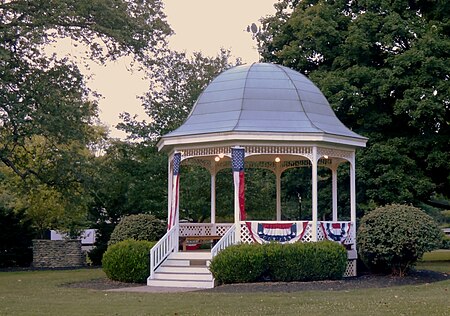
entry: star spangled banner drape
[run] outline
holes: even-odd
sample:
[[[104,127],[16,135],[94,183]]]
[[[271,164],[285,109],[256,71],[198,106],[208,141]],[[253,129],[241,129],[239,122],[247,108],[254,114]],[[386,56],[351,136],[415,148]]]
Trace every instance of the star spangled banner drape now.
[[[234,184],[235,188],[238,188],[239,208],[240,220],[246,220],[245,205],[245,191],[244,168],[245,148],[232,148],[232,165]]]
[[[307,221],[303,222],[281,223],[265,223],[252,221],[250,222],[246,222],[247,229],[248,229],[253,240],[258,243],[261,244],[272,242],[287,243],[293,243],[301,241],[306,231],[308,225]]]
[[[170,202],[171,204],[170,210],[168,218],[168,230],[170,230],[175,224],[177,220],[179,211],[179,179],[181,159],[181,153],[175,153],[173,157],[172,166],[173,170],[172,181],[172,197]]]
[[[320,226],[325,239],[332,241],[339,242],[343,244],[344,244],[350,233],[351,223],[320,223]]]

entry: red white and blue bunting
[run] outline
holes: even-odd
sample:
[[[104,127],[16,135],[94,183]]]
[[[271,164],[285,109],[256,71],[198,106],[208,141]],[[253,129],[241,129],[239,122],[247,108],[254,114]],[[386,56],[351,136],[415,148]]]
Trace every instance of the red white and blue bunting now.
[[[321,228],[323,233],[324,239],[332,241],[339,242],[343,244],[347,238],[349,236],[350,232],[351,223],[325,223],[321,222],[320,225]]]
[[[262,244],[271,242],[288,243],[292,243],[300,241],[305,233],[308,222],[279,223],[265,223],[255,222],[246,222],[247,227],[253,240],[258,243]]]

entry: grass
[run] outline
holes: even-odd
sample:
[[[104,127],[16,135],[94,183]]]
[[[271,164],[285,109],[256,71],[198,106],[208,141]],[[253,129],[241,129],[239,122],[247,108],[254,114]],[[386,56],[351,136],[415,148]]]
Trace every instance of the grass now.
[[[416,266],[418,268],[416,269],[431,270],[450,274],[450,250],[439,250],[428,253],[425,253],[421,261],[419,261]]]
[[[66,271],[36,271],[0,272],[0,315],[303,315],[307,314],[322,315],[336,314],[357,315],[449,315],[450,305],[450,280],[415,286],[405,286],[380,289],[357,289],[349,291],[312,291],[288,293],[251,293],[239,294],[195,292],[162,294],[111,292],[83,289],[68,288],[60,285],[66,283],[105,277],[101,269],[82,269]],[[450,251],[427,254],[418,265],[419,270],[437,263],[443,272],[450,272]]]

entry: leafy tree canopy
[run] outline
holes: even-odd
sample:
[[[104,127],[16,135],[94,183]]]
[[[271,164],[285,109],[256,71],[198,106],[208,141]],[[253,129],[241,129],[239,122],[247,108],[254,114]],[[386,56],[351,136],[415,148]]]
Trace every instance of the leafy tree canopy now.
[[[24,179],[33,174],[46,182],[52,182],[56,179],[46,179],[39,167],[31,167],[27,162],[39,159],[44,154],[52,153],[52,159],[58,160],[60,156],[68,155],[71,150],[64,147],[68,144],[77,144],[81,149],[96,141],[98,135],[92,127],[97,117],[97,103],[89,98],[90,92],[77,66],[66,58],[60,59],[54,56],[47,56],[43,51],[44,46],[60,38],[70,38],[76,42],[85,44],[88,49],[91,60],[101,62],[130,54],[138,61],[149,63],[163,45],[166,36],[171,33],[162,10],[162,3],[158,0],[139,1],[107,0],[82,0],[78,1],[62,0],[18,0],[12,1],[0,0],[0,9],[0,160]],[[38,154],[30,146],[37,141],[41,143],[41,150]]]
[[[340,0],[331,1],[317,0],[280,0],[275,5],[277,13],[262,19],[262,27],[255,35],[263,60],[283,64],[306,74],[320,87],[341,120],[355,131],[369,138],[368,149],[358,152],[358,197],[366,202],[373,201],[378,204],[426,201],[435,193],[448,195],[450,188],[450,83],[450,37],[450,1],[387,1],[371,0],[356,1]]]
[[[192,57],[187,57],[185,53],[173,51],[166,52],[160,61],[147,70],[153,74],[153,75],[148,93],[142,98],[143,106],[151,121],[138,121],[136,117],[132,117],[129,113],[122,113],[123,123],[119,124],[119,128],[129,133],[131,139],[141,139],[147,141],[155,141],[161,136],[179,127],[187,117],[201,92],[218,74],[231,67],[240,64],[240,60],[230,61],[230,51],[225,50],[221,50],[217,56],[213,57],[203,56],[201,52],[194,53]]]

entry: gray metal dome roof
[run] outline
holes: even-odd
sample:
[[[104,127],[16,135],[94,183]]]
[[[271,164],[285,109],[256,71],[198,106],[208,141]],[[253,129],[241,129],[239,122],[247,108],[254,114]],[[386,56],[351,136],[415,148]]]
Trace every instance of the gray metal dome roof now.
[[[234,67],[218,75],[206,88],[199,97],[186,121],[179,128],[163,137],[168,138],[183,136],[230,132],[237,133],[252,132],[275,133],[328,134],[365,140],[365,138],[349,130],[336,116],[324,95],[309,79],[300,73],[283,66],[266,63],[256,63]]]

